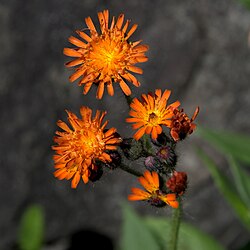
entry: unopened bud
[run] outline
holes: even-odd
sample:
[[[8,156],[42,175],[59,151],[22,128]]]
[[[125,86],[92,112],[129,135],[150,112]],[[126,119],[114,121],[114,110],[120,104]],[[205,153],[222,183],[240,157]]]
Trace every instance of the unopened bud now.
[[[105,166],[111,169],[114,169],[118,167],[121,163],[121,158],[120,154],[116,151],[109,151],[108,153],[110,156],[112,161],[110,162],[105,163]]]
[[[89,180],[93,182],[94,182],[100,179],[103,173],[102,167],[94,165],[95,166],[91,169],[89,169],[90,173]]]
[[[187,187],[187,174],[184,172],[180,172],[174,171],[173,176],[170,178],[168,180],[166,184],[167,188],[171,190],[173,192],[179,195],[182,195],[185,191]]]
[[[125,156],[130,160],[135,160],[139,159],[142,155],[143,154],[143,150],[142,145],[140,141],[137,141],[131,138],[126,138],[121,142],[120,147],[122,150]]]
[[[163,171],[163,165],[157,158],[152,156],[148,156],[145,160],[145,166],[148,170],[152,172],[153,171],[159,172],[158,173]]]

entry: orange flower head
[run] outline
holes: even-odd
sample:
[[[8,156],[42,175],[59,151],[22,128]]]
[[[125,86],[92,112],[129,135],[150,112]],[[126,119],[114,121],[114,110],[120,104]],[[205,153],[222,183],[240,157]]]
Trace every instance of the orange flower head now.
[[[179,110],[180,109],[175,109],[173,110],[173,114],[174,114],[171,120],[171,123],[169,127],[170,129],[170,133],[172,137],[175,141],[177,141],[185,139],[187,135],[192,133],[195,130],[196,126],[193,122],[197,116],[199,112],[199,107],[197,107],[191,119],[190,120],[186,113],[183,112],[183,109]]]
[[[155,172],[151,172],[147,170],[148,171],[145,171],[143,176],[139,177],[138,179],[141,184],[146,190],[147,191],[137,188],[131,188],[132,194],[128,195],[128,199],[132,201],[141,200],[147,200],[153,205],[158,206],[162,206],[166,204],[173,207],[173,208],[177,208],[179,204],[177,200],[176,199],[176,195],[174,194],[164,194],[159,188],[159,177],[157,173]]]
[[[74,113],[67,111],[68,116],[68,120],[72,128],[70,128],[67,124],[60,120],[56,123],[64,132],[55,131],[57,136],[54,137],[54,142],[59,145],[53,145],[51,149],[55,150],[54,160],[56,171],[54,172],[54,176],[59,179],[66,179],[68,180],[72,178],[71,187],[76,189],[81,177],[84,183],[87,183],[90,177],[91,173],[97,171],[95,161],[98,160],[104,162],[111,162],[111,156],[104,151],[109,150],[115,150],[117,144],[121,142],[121,138],[115,137],[116,129],[114,128],[108,129],[105,133],[104,130],[108,122],[107,121],[102,124],[106,112],[102,112],[97,109],[96,115],[92,119],[92,111],[90,108],[82,106],[80,112],[82,117],[80,120]]]
[[[69,80],[72,82],[79,78],[80,78],[79,85],[84,85],[83,94],[87,94],[93,83],[98,85],[97,93],[96,95],[97,99],[101,99],[104,92],[104,86],[107,85],[107,90],[109,95],[113,96],[114,92],[113,86],[113,82],[118,82],[122,90],[126,95],[130,95],[131,91],[125,80],[130,82],[137,87],[141,85],[134,75],[129,72],[141,74],[143,73],[142,69],[134,66],[137,63],[147,62],[147,58],[144,53],[148,50],[148,46],[139,44],[142,41],[130,42],[128,40],[137,28],[136,24],[132,25],[131,29],[127,30],[130,22],[128,19],[124,24],[124,14],[120,14],[116,22],[113,16],[110,27],[109,26],[109,10],[105,10],[98,13],[98,17],[100,25],[100,29],[101,33],[99,34],[91,18],[87,17],[85,20],[89,34],[88,34],[83,30],[77,30],[76,32],[83,41],[72,36],[69,38],[69,42],[76,46],[76,48],[64,48],[64,54],[71,57],[75,57],[75,59],[65,64],[68,67],[72,67],[77,66],[76,71],[70,76]]]
[[[171,104],[166,109],[167,102],[171,92],[170,90],[165,90],[163,94],[160,89],[156,89],[155,94],[149,93],[148,95],[142,94],[142,101],[140,101],[135,97],[130,105],[132,109],[129,114],[133,117],[125,120],[134,124],[132,125],[133,129],[139,129],[134,135],[134,139],[138,140],[145,134],[151,134],[152,139],[157,140],[158,135],[162,133],[162,125],[169,126],[171,123],[171,119],[173,115],[173,110],[179,106],[181,102],[177,101]]]

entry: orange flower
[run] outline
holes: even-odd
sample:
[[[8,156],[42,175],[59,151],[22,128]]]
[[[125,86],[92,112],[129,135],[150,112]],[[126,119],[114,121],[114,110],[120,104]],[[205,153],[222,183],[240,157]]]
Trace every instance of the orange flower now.
[[[145,171],[143,176],[139,177],[138,179],[141,184],[146,190],[146,191],[142,190],[138,188],[131,188],[132,194],[128,195],[128,199],[132,201],[141,200],[149,200],[151,204],[157,206],[162,205],[162,203],[168,204],[170,206],[174,208],[177,208],[179,204],[177,200],[176,199],[176,195],[174,194],[164,194],[159,188],[159,177],[157,173],[155,172],[151,172],[147,170],[148,171]]]
[[[141,74],[143,73],[142,69],[134,66],[137,63],[147,62],[145,54],[149,47],[145,45],[139,45],[141,41],[129,42],[128,40],[138,27],[135,23],[129,31],[128,28],[130,22],[128,19],[123,26],[124,18],[124,14],[120,14],[120,15],[115,23],[115,17],[113,17],[109,28],[109,10],[105,10],[98,13],[98,17],[100,25],[101,34],[98,34],[97,30],[90,17],[86,17],[85,21],[90,34],[86,34],[83,30],[77,30],[76,32],[85,42],[72,36],[69,38],[69,42],[76,46],[78,48],[64,48],[64,55],[77,58],[65,64],[69,67],[79,66],[73,74],[68,78],[72,82],[81,77],[79,85],[84,85],[83,94],[87,94],[94,82],[98,85],[96,98],[101,99],[104,92],[104,86],[107,85],[107,90],[109,95],[113,96],[114,92],[113,86],[113,82],[118,82],[121,88],[126,95],[130,95],[131,91],[125,80],[132,82],[136,87],[140,86],[139,81],[130,72]]]
[[[106,113],[97,110],[95,117],[92,119],[92,111],[90,108],[82,106],[80,110],[82,118],[80,119],[74,114],[72,112],[66,111],[68,115],[68,120],[72,128],[69,128],[67,124],[60,120],[56,124],[65,131],[62,132],[56,131],[56,136],[53,141],[59,145],[52,146],[52,149],[57,152],[54,156],[55,168],[58,169],[54,172],[54,176],[61,180],[62,179],[66,179],[68,180],[72,178],[71,187],[76,189],[81,177],[85,184],[88,182],[91,172],[96,171],[95,161],[98,160],[104,162],[111,162],[111,157],[104,150],[116,150],[116,144],[120,142],[121,138],[115,137],[116,128],[112,128],[104,132],[104,130],[108,122],[107,121],[102,124],[103,119]]]
[[[171,123],[169,127],[170,129],[170,133],[172,137],[175,141],[177,141],[185,139],[187,135],[192,133],[196,127],[196,124],[193,123],[199,112],[199,107],[197,107],[191,119],[190,120],[186,113],[183,112],[183,109],[179,110],[180,109],[175,109],[173,110],[173,114],[174,114],[171,120]]]
[[[170,126],[171,122],[171,119],[173,115],[173,109],[178,107],[180,104],[179,100],[171,104],[166,109],[167,102],[171,92],[170,90],[165,90],[163,94],[160,89],[156,89],[155,94],[149,93],[148,95],[142,94],[142,103],[135,97],[130,105],[132,109],[129,114],[134,118],[127,118],[126,120],[127,122],[136,123],[132,125],[133,129],[139,129],[134,135],[134,139],[138,140],[145,134],[151,134],[151,137],[155,140],[157,139],[158,135],[162,133],[162,129],[161,125]]]

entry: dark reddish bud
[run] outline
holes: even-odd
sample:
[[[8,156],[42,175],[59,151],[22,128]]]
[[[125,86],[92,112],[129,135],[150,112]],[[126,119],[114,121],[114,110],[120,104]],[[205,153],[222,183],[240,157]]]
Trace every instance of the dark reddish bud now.
[[[110,162],[105,163],[104,165],[109,168],[112,169],[114,169],[118,167],[121,163],[121,158],[120,154],[116,151],[109,151],[108,153],[110,156],[112,161]]]
[[[187,174],[184,172],[180,172],[174,171],[172,177],[168,179],[167,183],[166,184],[167,188],[178,195],[183,195],[187,187]]]
[[[94,165],[93,164],[93,168],[91,170],[90,168],[90,173],[89,180],[93,182],[97,181],[98,180],[99,180],[103,173],[102,167]]]
[[[190,134],[195,130],[196,126],[193,122],[196,118],[199,112],[199,107],[197,107],[191,119],[190,119],[184,111],[183,109],[179,110],[180,109],[175,109],[173,110],[173,114],[174,114],[171,120],[170,131],[170,133],[172,137],[176,142],[180,140],[184,140],[186,137],[186,136]]]

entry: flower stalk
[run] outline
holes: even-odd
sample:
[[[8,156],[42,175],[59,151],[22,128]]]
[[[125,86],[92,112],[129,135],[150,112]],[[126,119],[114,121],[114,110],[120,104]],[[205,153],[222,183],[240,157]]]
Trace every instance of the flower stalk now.
[[[142,174],[138,171],[129,167],[126,165],[122,163],[119,165],[120,169],[122,169],[124,171],[129,173],[137,177],[140,177]]]
[[[172,212],[173,212],[172,216],[171,227],[170,238],[169,245],[168,249],[171,250],[177,250],[178,243],[178,239],[179,231],[181,220],[182,210],[182,206],[180,198],[178,199],[179,203],[179,207],[177,209],[173,209]]]

